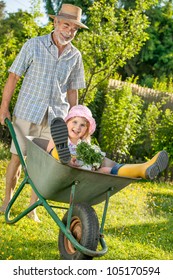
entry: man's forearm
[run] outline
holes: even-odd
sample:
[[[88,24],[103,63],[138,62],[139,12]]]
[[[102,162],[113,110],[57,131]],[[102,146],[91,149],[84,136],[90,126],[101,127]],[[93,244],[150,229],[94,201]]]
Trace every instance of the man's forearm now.
[[[78,90],[68,90],[67,92],[67,96],[69,104],[70,104],[70,108],[76,105],[78,105]]]
[[[6,83],[3,91],[2,100],[0,108],[0,122],[3,126],[6,118],[10,119],[11,118],[9,110],[9,105],[15,89],[17,82],[18,81],[20,77],[13,73],[10,73]]]
[[[20,77],[13,73],[10,73],[4,88],[2,97],[1,108],[8,108],[9,106],[9,104],[13,95],[16,85]]]

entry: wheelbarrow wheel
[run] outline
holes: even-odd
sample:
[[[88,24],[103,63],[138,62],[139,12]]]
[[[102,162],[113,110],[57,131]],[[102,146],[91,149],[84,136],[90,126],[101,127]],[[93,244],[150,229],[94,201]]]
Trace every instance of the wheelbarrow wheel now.
[[[73,208],[72,217],[70,227],[70,231],[77,241],[79,243],[86,248],[95,251],[97,248],[98,243],[99,239],[99,224],[97,216],[95,211],[92,207],[87,204],[81,203],[77,204],[75,204]],[[60,230],[58,243],[61,259],[72,260],[88,260],[94,258],[91,256],[89,256],[77,250],[74,246],[67,238],[60,228]],[[67,211],[62,220],[65,225],[67,225],[67,219],[68,211]]]

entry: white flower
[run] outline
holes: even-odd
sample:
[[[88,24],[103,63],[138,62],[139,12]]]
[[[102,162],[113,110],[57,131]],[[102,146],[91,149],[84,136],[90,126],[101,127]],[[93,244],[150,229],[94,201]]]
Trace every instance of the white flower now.
[[[94,162],[93,165],[94,168],[99,169],[100,165],[100,163],[96,162]]]
[[[100,148],[96,145],[92,145],[83,141],[81,141],[77,146],[76,153],[77,151],[77,158],[78,160],[82,160],[84,164],[88,165],[88,164],[93,166],[96,169],[98,169],[100,166],[102,162],[105,155],[105,154],[101,152]]]

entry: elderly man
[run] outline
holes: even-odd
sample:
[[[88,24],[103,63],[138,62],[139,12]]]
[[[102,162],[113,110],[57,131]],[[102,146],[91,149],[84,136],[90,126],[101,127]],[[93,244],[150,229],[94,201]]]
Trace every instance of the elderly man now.
[[[71,42],[75,36],[79,28],[88,28],[86,25],[82,24],[81,19],[82,10],[76,6],[68,4],[63,4],[57,16],[50,15],[54,20],[54,29],[52,33],[44,36],[40,36],[29,40],[25,43],[9,70],[9,76],[5,85],[0,110],[0,121],[3,126],[5,118],[10,118],[9,105],[17,83],[21,76],[24,75],[24,78],[13,113],[13,124],[19,144],[24,155],[26,155],[26,135],[40,137],[50,140],[50,123],[52,119],[58,116],[64,118],[67,114],[69,109],[78,103],[78,89],[85,87],[84,72],[81,54],[78,49],[73,46]],[[6,176],[6,185],[5,198],[0,209],[1,212],[5,212],[7,206],[11,198],[21,172],[21,165],[13,141],[10,150],[12,154],[11,160],[8,166]],[[35,221],[39,221],[35,210],[29,214]],[[36,202],[37,196],[33,192],[30,203]]]

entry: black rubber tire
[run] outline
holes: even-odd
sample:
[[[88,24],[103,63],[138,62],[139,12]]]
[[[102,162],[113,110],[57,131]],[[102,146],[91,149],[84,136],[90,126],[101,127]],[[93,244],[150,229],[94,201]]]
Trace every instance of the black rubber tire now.
[[[92,207],[87,204],[83,203],[79,203],[74,205],[73,209],[72,218],[71,222],[70,227],[71,232],[78,242],[86,248],[95,251],[97,248],[98,243],[99,239],[99,224],[97,216],[95,211]],[[58,241],[58,245],[61,259],[70,260],[91,260],[93,257],[84,254],[75,249],[71,242],[67,239],[63,232],[60,230]],[[65,225],[67,224],[67,219],[68,211],[67,211],[62,220]]]

